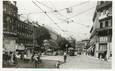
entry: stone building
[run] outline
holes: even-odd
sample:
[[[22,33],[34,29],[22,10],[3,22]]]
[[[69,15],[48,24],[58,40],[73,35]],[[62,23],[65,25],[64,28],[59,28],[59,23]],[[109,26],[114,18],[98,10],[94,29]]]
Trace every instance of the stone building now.
[[[6,51],[15,51],[16,49],[16,42],[17,36],[16,31],[17,33],[16,24],[16,20],[18,17],[18,8],[16,7],[16,3],[14,0],[12,4],[10,1],[3,1],[3,49]]]
[[[18,9],[16,5],[16,1],[3,1],[3,50],[5,51],[12,52],[17,50],[21,51],[25,51],[26,49],[30,50],[28,53],[32,52],[33,47],[38,47],[37,41],[37,37],[39,33],[40,26],[38,25],[34,25],[37,23],[33,22],[25,21],[20,20],[18,13]]]
[[[90,31],[91,34],[90,39],[90,47],[89,49],[93,52],[95,57],[101,58],[108,59],[112,56],[112,1],[98,1],[97,4],[95,12],[93,18],[93,25]]]

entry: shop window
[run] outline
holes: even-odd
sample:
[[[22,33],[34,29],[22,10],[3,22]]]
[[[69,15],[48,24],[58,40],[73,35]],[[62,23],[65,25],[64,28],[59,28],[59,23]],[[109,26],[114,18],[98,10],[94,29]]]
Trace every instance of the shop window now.
[[[7,23],[9,23],[10,19],[10,17],[5,18],[7,19]]]
[[[103,29],[105,26],[105,21],[103,21]]]
[[[103,22],[100,23],[100,28],[103,28]]]
[[[109,20],[108,25],[110,28],[112,25],[112,20]]]
[[[102,52],[107,51],[107,44],[100,44],[99,50]]]

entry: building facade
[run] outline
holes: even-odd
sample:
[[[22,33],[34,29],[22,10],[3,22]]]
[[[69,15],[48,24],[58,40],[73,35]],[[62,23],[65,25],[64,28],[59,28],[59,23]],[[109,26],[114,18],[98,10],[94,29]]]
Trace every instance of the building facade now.
[[[89,48],[92,53],[94,54],[93,56],[100,58],[109,59],[112,55],[112,1],[98,1],[97,4],[93,19],[93,25],[90,31],[91,34],[90,39],[90,48]]]
[[[15,51],[16,49],[16,42],[17,36],[16,31],[17,33],[16,24],[16,19],[18,16],[18,8],[16,7],[16,3],[14,0],[12,4],[10,1],[3,1],[3,49],[7,51]]]
[[[33,48],[36,47],[38,47],[37,38],[37,37],[39,34],[39,32],[40,26],[36,25],[38,26],[34,25],[36,24],[35,22],[23,21],[19,19],[18,10],[17,6],[16,5],[16,1],[10,2],[12,1],[3,1],[3,47],[4,51],[12,52],[17,50],[20,51],[26,51],[27,49],[27,53],[31,53]]]

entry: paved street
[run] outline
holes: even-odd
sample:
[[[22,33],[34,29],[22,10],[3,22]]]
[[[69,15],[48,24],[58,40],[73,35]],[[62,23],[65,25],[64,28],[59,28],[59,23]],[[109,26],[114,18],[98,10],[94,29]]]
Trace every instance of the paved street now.
[[[54,60],[63,62],[63,56],[42,56],[41,59],[44,60]]]
[[[41,56],[42,63],[41,63],[36,67],[39,68],[56,68],[56,62],[59,61],[63,62],[63,56],[43,56],[42,58]],[[5,66],[5,68],[35,68],[35,63],[31,61],[27,62],[26,62],[19,60],[18,64],[17,65]],[[28,58],[30,58],[29,56]]]
[[[62,69],[64,68],[68,68],[83,69],[96,69],[94,68],[99,69],[111,69],[111,61],[107,62],[107,61],[100,60],[96,58],[90,56],[84,55],[80,55],[82,56],[68,56],[67,61],[67,62],[60,65],[61,70]],[[63,56],[44,56],[40,58],[42,59],[42,63],[37,66],[37,68],[56,68],[56,66],[55,66],[57,61],[59,61],[63,62]],[[10,68],[35,68],[35,63],[30,61],[28,63],[21,61],[15,66],[10,66]]]
[[[67,68],[65,69],[70,68],[83,69],[111,69],[111,64],[112,66],[111,61],[107,62],[107,61],[100,60],[90,56],[82,55],[80,56],[69,56],[67,60],[67,63],[62,64],[60,67],[61,68]]]
[[[15,67],[21,68],[56,68],[55,64],[56,64],[57,61],[53,60],[42,60],[42,63],[38,64],[37,67],[35,67],[35,63],[34,62],[24,63],[20,63]]]

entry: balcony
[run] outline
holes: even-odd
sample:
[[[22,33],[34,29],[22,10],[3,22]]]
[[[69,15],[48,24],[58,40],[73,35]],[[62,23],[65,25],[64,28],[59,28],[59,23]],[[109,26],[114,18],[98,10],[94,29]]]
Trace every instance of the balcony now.
[[[108,17],[106,14],[104,15],[99,16],[99,20],[101,20]]]
[[[99,35],[97,34],[101,31],[108,30],[112,30],[112,27],[106,27],[102,28],[98,28],[94,30],[91,34],[90,39],[96,35]]]
[[[9,36],[16,36],[18,35],[14,32],[10,32],[4,31],[3,34]]]
[[[97,32],[100,31],[112,29],[112,27],[103,27],[105,28],[100,28],[96,29]]]

